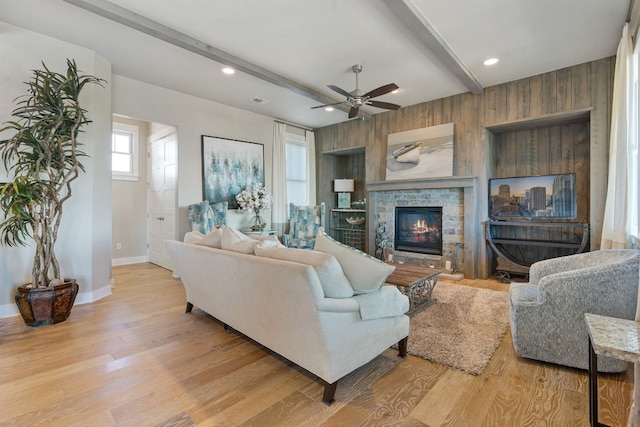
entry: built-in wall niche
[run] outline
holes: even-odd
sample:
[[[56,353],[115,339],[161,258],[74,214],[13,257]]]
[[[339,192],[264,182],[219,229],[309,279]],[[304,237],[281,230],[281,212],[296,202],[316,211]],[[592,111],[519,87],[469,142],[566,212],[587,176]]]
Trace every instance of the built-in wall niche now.
[[[568,112],[552,114],[536,119],[515,121],[487,127],[490,154],[493,160],[489,167],[490,178],[502,178],[559,174],[575,174],[575,189],[577,204],[576,208],[577,214],[574,219],[553,219],[553,222],[571,222],[589,223],[590,199],[590,108]],[[527,246],[526,241],[548,241],[565,242],[575,238],[572,227],[521,227],[515,226],[499,227],[499,237],[522,241],[522,244],[516,244],[505,249],[516,259],[526,258],[528,264],[538,260],[557,257],[568,254],[561,249],[545,246]]]
[[[354,179],[354,191],[351,195],[352,202],[366,198],[365,177],[365,150],[364,146],[359,146],[350,148],[327,151],[323,152],[321,165],[322,169],[319,174],[324,180],[318,185],[327,186],[332,189],[333,180],[338,179]],[[331,197],[331,200],[326,200],[327,207],[331,209],[337,207],[337,201],[336,197]],[[326,193],[321,190],[318,194]]]

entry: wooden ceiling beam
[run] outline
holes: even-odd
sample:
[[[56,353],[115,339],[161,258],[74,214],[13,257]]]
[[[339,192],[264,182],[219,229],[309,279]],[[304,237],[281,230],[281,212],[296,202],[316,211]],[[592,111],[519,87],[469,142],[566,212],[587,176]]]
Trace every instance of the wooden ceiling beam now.
[[[207,58],[224,65],[232,67],[237,70],[323,104],[327,104],[339,102],[321,92],[245,60],[143,16],[106,0],[63,0],[66,2],[93,13],[166,42]],[[337,105],[334,107],[348,113],[351,107],[348,105]],[[359,117],[371,119],[371,115],[361,110]]]
[[[448,44],[411,0],[384,0],[387,6],[392,12],[403,24],[406,28],[416,35],[419,41],[436,56],[441,63],[475,95],[484,93],[484,88],[468,68],[457,56]]]

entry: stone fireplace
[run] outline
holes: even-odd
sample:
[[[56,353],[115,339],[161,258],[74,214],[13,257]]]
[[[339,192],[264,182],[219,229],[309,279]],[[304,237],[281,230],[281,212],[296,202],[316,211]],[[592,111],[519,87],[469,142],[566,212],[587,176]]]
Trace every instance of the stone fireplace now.
[[[442,207],[411,206],[396,206],[395,210],[394,233],[394,248],[399,251],[405,251],[425,254],[442,255]]]
[[[477,258],[484,246],[484,241],[481,231],[481,222],[478,216],[479,209],[477,205],[476,177],[448,177],[376,182],[368,184],[368,219],[370,252],[375,254],[375,233],[378,226],[383,225],[389,242],[394,242],[393,255],[413,259],[426,265],[442,265],[444,255],[450,259],[456,271],[468,278],[479,277],[477,273]],[[416,252],[414,248],[396,247],[396,209],[425,207],[441,209],[441,253],[427,252]]]

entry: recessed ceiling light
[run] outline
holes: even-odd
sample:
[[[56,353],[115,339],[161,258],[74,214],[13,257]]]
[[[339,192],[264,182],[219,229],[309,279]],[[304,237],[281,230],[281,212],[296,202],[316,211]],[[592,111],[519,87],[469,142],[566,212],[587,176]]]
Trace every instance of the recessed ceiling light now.
[[[325,107],[325,111],[331,112],[329,111],[334,111],[334,107],[328,106],[330,107]]]
[[[226,67],[222,69],[222,72],[226,74],[230,75],[235,73],[235,70],[233,68],[229,67]]]
[[[389,93],[396,94],[399,92],[399,89],[397,89],[392,91]]]
[[[489,58],[484,61],[483,60],[483,65],[488,66],[494,65],[499,62],[499,59],[494,57],[495,58]]]

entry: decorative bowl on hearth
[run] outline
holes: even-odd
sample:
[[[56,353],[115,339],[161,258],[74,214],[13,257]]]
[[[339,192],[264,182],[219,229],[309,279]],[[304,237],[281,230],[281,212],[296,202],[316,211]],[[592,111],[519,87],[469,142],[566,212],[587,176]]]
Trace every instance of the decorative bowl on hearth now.
[[[354,225],[360,225],[364,223],[365,222],[365,218],[363,217],[347,217],[346,220],[349,224]]]

